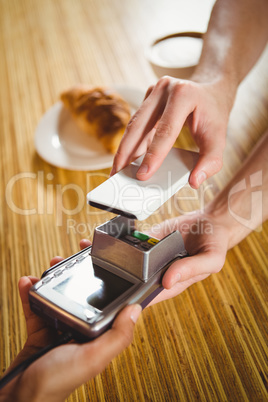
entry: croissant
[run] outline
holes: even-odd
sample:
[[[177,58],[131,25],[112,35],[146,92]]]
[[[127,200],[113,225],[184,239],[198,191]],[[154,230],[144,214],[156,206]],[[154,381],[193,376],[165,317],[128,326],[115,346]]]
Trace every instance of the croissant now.
[[[131,116],[131,112],[129,104],[117,93],[111,89],[104,87],[93,87],[78,85],[62,93],[60,97],[64,105],[70,112],[74,120],[80,129],[90,135],[97,137],[101,142],[107,151],[111,153],[115,153],[118,147],[128,122]]]

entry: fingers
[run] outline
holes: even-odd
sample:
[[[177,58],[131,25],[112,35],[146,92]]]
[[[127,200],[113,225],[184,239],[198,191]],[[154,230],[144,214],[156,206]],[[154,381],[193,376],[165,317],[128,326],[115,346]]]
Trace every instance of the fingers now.
[[[188,81],[179,80],[168,77],[162,77],[154,87],[147,92],[146,98],[140,108],[130,121],[115,157],[111,175],[123,168],[135,158],[145,153],[144,159],[137,173],[138,180],[148,180],[160,166],[177,138],[187,118],[195,109],[197,102],[197,98],[195,84]]]
[[[61,256],[56,256],[52,258],[50,262],[50,267],[51,267],[64,260],[63,259]]]
[[[150,306],[158,303],[162,301],[170,299],[177,296],[189,287],[195,283],[199,281],[201,281],[207,278],[210,274],[203,274],[205,275],[200,275],[197,277],[190,278],[190,279],[183,282],[178,282],[170,289],[165,289],[154,299],[152,301],[149,305]]]
[[[33,314],[30,308],[29,301],[29,292],[30,288],[40,279],[33,277],[25,277],[27,276],[20,278],[18,285],[19,289],[20,296],[22,304],[23,310],[26,320]]]
[[[150,86],[147,90],[145,95],[144,100],[150,95],[154,88],[153,84],[152,86]]]
[[[91,244],[91,242],[87,239],[82,239],[80,242],[80,249],[82,250],[90,246]]]
[[[51,342],[52,339],[54,339],[54,331],[49,333],[46,329],[46,324],[44,320],[39,317],[31,310],[29,300],[29,291],[32,285],[33,285],[40,280],[35,277],[30,276],[28,277],[22,277],[19,281],[19,291],[23,310],[26,322],[28,338],[24,348],[21,356],[23,356],[26,358],[30,356],[36,349],[44,346]]]
[[[215,150],[215,153],[208,154],[200,156],[196,165],[192,171],[189,179],[189,183],[193,189],[198,189],[203,182],[208,178],[212,176],[221,170],[223,162],[222,161],[222,153],[218,154],[218,157],[217,154],[217,150]]]
[[[203,181],[218,172],[222,166],[222,158],[225,142],[226,128],[229,114],[229,110],[219,96],[219,89],[216,84],[204,85],[189,81],[176,79],[169,77],[162,77],[155,86],[148,89],[144,102],[130,121],[114,159],[111,175],[119,171],[140,155],[146,154],[136,176],[140,180],[148,180],[160,166],[177,138],[186,120],[187,120],[193,137],[199,147],[200,159],[190,175],[189,184],[194,188],[198,188]]]
[[[137,305],[129,305],[118,316],[114,322],[112,328],[98,338],[88,343],[78,345],[72,344],[62,346],[51,351],[41,359],[39,361],[40,364],[38,368],[38,361],[33,364],[31,368],[36,372],[39,370],[38,374],[38,378],[42,378],[42,382],[39,384],[38,391],[42,393],[42,396],[47,394],[56,396],[55,400],[62,400],[68,396],[74,389],[94,377],[105,369],[112,359],[120,353],[132,342],[135,323],[141,311],[141,306]],[[31,377],[31,383],[35,380]],[[29,371],[29,375],[33,373]]]
[[[225,133],[226,131],[224,127],[222,127],[217,130],[217,135],[210,136],[210,132],[215,130],[208,130],[202,137],[202,142],[200,143],[200,147],[199,158],[196,165],[192,171],[189,179],[189,183],[193,188],[197,189],[201,185],[203,181],[212,176],[221,170],[223,162],[223,154],[225,146]]]
[[[174,262],[165,274],[163,278],[162,283],[165,289],[169,289],[173,288],[176,284],[185,282],[195,278],[195,281],[197,281],[199,277],[207,276],[212,273],[217,272],[221,269],[224,264],[225,260],[225,254],[221,253],[217,250],[213,251],[209,250],[209,251],[200,252],[199,254],[182,259]]]
[[[126,130],[114,159],[111,175],[117,172],[139,156],[146,152],[148,144],[150,145],[154,132],[153,130],[164,110],[168,96],[169,85],[172,78],[168,77],[162,77],[154,87],[149,88],[142,104],[138,110],[131,119],[126,129]]]
[[[50,262],[50,267],[51,267],[64,260],[65,259],[60,256],[56,256],[52,258]],[[91,242],[87,239],[82,239],[80,242],[80,249],[82,250],[90,246],[91,244]]]
[[[88,358],[89,356],[91,361],[90,376],[92,377],[100,373],[113,358],[124,350],[131,342],[133,338],[133,333],[135,324],[141,312],[141,305],[132,305],[126,307],[118,316],[114,322],[112,328],[94,341],[89,344],[85,345],[81,358],[83,357],[82,370],[86,372],[86,377],[89,377],[87,372],[89,367],[88,362]]]
[[[160,166],[168,153],[173,146],[175,141],[179,134],[187,117],[195,109],[195,97],[193,93],[191,85],[187,82],[176,81],[178,82],[173,83],[163,114],[157,125],[156,131],[154,136],[141,165],[137,173],[137,178],[140,180],[146,180],[150,178]]]

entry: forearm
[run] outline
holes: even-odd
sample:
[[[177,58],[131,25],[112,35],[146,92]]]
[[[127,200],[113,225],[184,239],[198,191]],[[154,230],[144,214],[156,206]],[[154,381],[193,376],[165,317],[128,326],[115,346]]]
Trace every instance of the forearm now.
[[[192,78],[194,80],[200,82],[205,82],[218,81],[224,83],[224,90],[229,91],[231,97],[234,99],[237,87],[253,66],[258,59],[264,48],[268,38],[268,26],[267,22],[268,8],[268,0],[218,0],[215,4],[213,9],[207,31],[204,37],[204,44],[199,64]]]
[[[228,185],[208,206],[206,212],[213,216],[219,224],[228,228],[229,236],[229,248],[235,246],[253,230],[257,228],[263,222],[268,218],[268,129],[257,145],[251,153],[237,173]]]

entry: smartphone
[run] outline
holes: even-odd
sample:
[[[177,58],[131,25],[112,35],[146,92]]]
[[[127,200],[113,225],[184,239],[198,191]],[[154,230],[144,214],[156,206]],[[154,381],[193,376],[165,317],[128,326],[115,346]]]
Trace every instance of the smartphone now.
[[[87,202],[94,207],[101,209],[107,210],[116,214],[122,215],[132,219],[143,220],[149,217],[153,213],[180,189],[187,184],[190,174],[198,159],[198,153],[177,148],[172,148],[159,168],[149,180],[141,181],[136,179],[136,174],[142,162],[144,155],[139,158],[94,189],[87,194]]]

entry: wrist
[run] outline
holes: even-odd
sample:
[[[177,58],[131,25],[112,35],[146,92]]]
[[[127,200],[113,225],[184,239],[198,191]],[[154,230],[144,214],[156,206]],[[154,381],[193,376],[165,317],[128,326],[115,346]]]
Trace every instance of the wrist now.
[[[190,80],[204,86],[211,87],[214,93],[215,99],[221,100],[226,106],[226,110],[229,115],[234,103],[237,91],[238,85],[235,79],[230,74],[216,71],[210,68],[207,69],[202,67],[197,66],[196,70],[191,77]]]
[[[229,250],[236,245],[246,237],[251,231],[255,229],[255,220],[249,218],[251,214],[250,211],[251,206],[249,197],[247,197],[247,193],[242,199],[240,193],[233,193],[231,187],[218,195],[212,202],[208,204],[205,210],[206,215],[217,225],[225,227],[228,238],[227,242]]]
[[[229,249],[233,247],[233,227],[231,222],[229,218],[230,218],[229,214],[225,204],[220,204],[220,203],[217,205],[214,200],[208,204],[205,208],[204,214],[210,222],[213,222],[213,225],[218,226],[225,228],[225,232],[227,237],[227,249]]]

